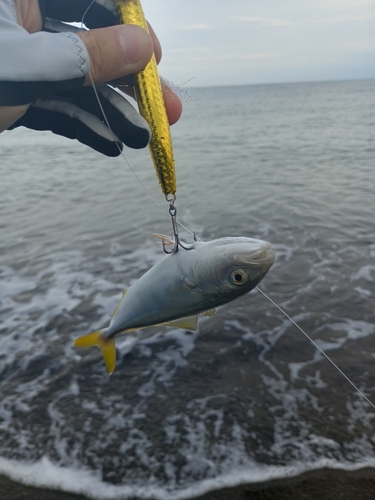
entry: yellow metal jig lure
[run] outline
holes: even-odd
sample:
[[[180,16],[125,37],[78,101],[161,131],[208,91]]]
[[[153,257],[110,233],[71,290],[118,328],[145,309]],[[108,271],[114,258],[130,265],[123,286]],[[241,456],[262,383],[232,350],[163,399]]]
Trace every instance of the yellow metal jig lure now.
[[[144,70],[134,76],[134,83],[136,98],[140,112],[150,126],[152,136],[149,145],[152,159],[154,164],[161,188],[167,200],[172,203],[175,199],[176,187],[175,164],[170,129],[163,96],[161,83],[157,68],[155,56],[153,54],[152,58]],[[116,5],[121,23],[138,25],[148,31],[147,23],[143,11],[140,0],[115,0]]]

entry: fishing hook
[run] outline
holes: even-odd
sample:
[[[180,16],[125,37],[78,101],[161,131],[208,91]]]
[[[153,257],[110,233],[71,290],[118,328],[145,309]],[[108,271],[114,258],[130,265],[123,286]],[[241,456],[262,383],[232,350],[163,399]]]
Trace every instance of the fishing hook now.
[[[167,254],[173,254],[178,252],[178,246],[185,250],[189,250],[193,249],[193,245],[187,246],[184,245],[179,238],[177,222],[176,218],[177,210],[174,205],[175,197],[172,199],[166,199],[169,203],[169,213],[171,217],[174,239],[174,246],[172,250],[167,250],[164,239],[162,243],[163,245],[163,251]],[[194,241],[197,241],[195,233],[194,234]]]

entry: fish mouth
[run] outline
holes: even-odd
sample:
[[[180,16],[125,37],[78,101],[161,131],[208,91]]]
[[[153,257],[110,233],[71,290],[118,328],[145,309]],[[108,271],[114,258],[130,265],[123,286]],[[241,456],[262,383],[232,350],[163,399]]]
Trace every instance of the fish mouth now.
[[[259,249],[252,251],[250,255],[245,259],[245,264],[256,265],[264,265],[268,267],[268,268],[272,266],[274,262],[275,258],[274,252],[271,250],[271,245],[267,243]]]

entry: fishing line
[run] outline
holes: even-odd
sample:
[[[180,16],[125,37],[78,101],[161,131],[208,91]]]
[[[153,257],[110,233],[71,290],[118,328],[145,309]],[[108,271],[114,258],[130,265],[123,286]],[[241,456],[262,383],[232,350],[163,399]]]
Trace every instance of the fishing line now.
[[[107,117],[99,97],[96,86],[93,79],[91,71],[90,70],[89,76],[94,93],[104,120],[107,126],[118,149],[120,154],[124,160],[127,166],[133,175],[155,203],[161,209],[169,216],[169,213],[158,201],[143,182],[132,167],[129,162],[118,142],[118,139],[112,129],[110,125]],[[84,19],[87,13],[93,4],[94,4],[95,0],[92,0],[91,4],[88,7],[84,13],[81,22],[81,30],[85,29],[84,28]],[[193,235],[194,233],[184,226],[181,222],[177,221],[180,226],[188,232]]]
[[[127,166],[138,181],[144,189],[158,206],[166,213],[168,214],[167,210],[159,203],[131,166],[125,155],[123,151],[119,145],[118,140],[110,126],[109,122],[102,105],[99,96],[94,82],[92,76],[91,72],[90,70],[89,75],[94,92],[99,106],[105,122],[109,130],[118,149],[120,154],[125,161]]]
[[[112,129],[110,125],[107,117],[100,100],[92,75],[90,70],[89,75],[90,79],[97,101],[104,120],[109,130],[118,149],[120,154],[124,160],[127,166],[138,181],[144,189],[152,199],[157,205],[159,207],[169,216],[169,213],[157,200],[140,178],[135,171],[131,166],[123,151],[119,145],[118,140]],[[194,232],[190,230],[186,227],[180,222],[176,221],[181,227],[194,236]]]
[[[371,402],[368,398],[325,352],[286,312],[263,291],[256,285],[255,289],[259,292],[285,316],[311,343],[334,367],[351,385],[364,400],[375,410],[375,404]],[[108,119],[102,105],[90,70],[89,75],[94,92],[104,120],[123,159],[124,159],[127,166],[134,176],[156,204],[169,216],[169,212],[159,203],[131,166],[123,151],[119,145],[117,138],[110,126]],[[83,31],[84,19],[88,11],[96,0],[93,0],[84,13],[81,22],[81,28]],[[181,222],[176,221],[181,227],[191,234],[195,236],[195,233],[187,228]],[[195,238],[202,241],[199,237]]]
[[[160,204],[140,178],[135,171],[131,166],[123,151],[119,145],[116,137],[113,131],[110,126],[109,122],[102,105],[94,82],[92,76],[91,72],[90,70],[89,75],[93,89],[105,122],[115,142],[120,154],[125,161],[127,166],[130,170],[134,176],[156,204],[167,214],[169,215],[169,212]],[[180,222],[176,221],[181,227],[194,236],[194,232],[190,230],[186,227]]]
[[[93,90],[101,112],[104,120],[107,126],[118,149],[120,154],[124,160],[127,166],[137,180],[143,188],[159,208],[161,208],[168,216],[169,213],[158,201],[143,182],[132,167],[119,144],[118,139],[112,129],[101,102],[99,96],[97,89],[90,69],[89,76]],[[95,0],[92,0],[91,4],[87,8],[84,13],[81,20],[81,31],[84,31],[84,20],[87,13],[95,2]],[[176,221],[181,227],[194,236],[194,232],[190,230],[186,227],[180,222]]]
[[[313,345],[335,368],[354,388],[370,405],[372,407],[375,409],[375,404],[372,403],[367,397],[352,381],[336,364],[319,346],[291,317],[276,303],[264,292],[257,286],[256,289],[276,307],[297,329],[305,335],[305,336]]]
[[[164,212],[168,214],[167,210],[159,203],[146,186],[131,166],[119,144],[118,139],[114,133],[110,125],[107,117],[99,97],[95,83],[92,76],[91,69],[89,72],[89,76],[93,90],[101,112],[104,120],[119,151],[119,153],[123,158],[127,166],[130,170],[134,176],[149,195],[153,200]],[[87,13],[95,2],[95,0],[92,0],[91,4],[87,8],[84,13],[81,20],[81,30],[84,31],[84,20]]]

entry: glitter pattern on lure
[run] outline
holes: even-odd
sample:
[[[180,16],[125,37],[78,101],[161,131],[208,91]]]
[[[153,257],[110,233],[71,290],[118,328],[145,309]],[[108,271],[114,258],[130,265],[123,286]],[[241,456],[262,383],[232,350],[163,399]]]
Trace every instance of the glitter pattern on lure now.
[[[144,70],[134,76],[134,83],[137,102],[139,107],[140,113],[146,120],[150,127],[152,135],[149,145],[151,156],[155,166],[160,185],[165,196],[169,199],[174,199],[176,190],[175,165],[169,124],[163,96],[161,83],[157,68],[155,56],[153,54],[152,58]],[[148,31],[148,27],[146,22],[141,4],[139,0],[115,0],[116,5],[121,23],[138,25]]]

